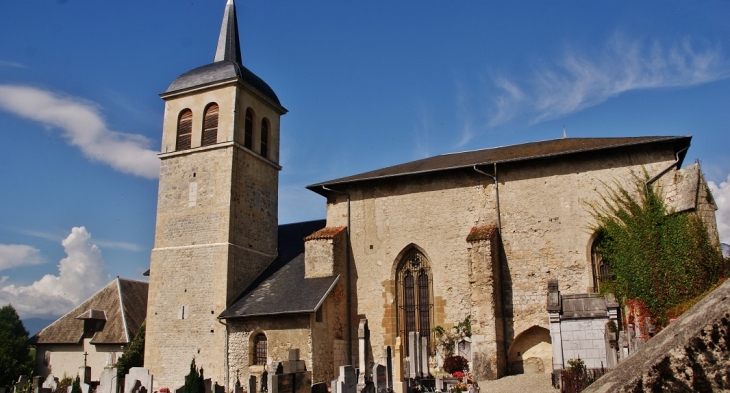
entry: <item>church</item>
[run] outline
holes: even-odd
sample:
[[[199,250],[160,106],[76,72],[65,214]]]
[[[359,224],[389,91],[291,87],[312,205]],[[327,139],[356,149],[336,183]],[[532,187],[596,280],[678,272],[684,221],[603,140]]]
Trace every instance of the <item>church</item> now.
[[[658,186],[675,212],[699,214],[716,242],[715,207],[697,163],[681,169],[692,136],[566,138],[442,155],[310,185],[306,188],[326,198],[325,220],[277,225],[280,119],[287,112],[272,88],[242,64],[234,0],[228,0],[213,62],[180,75],[161,96],[165,103],[154,249],[151,254],[147,303],[145,365],[154,377],[154,389],[181,387],[193,358],[211,380],[231,390],[236,382],[255,381],[260,391],[273,364],[288,360],[288,349],[298,349],[315,383],[337,379],[340,365],[377,364],[392,350],[403,354],[399,361],[425,359],[420,374],[440,365],[434,327],[452,327],[468,318],[471,324],[469,355],[471,371],[479,381],[525,371],[528,359],[538,372],[550,373],[557,364],[547,305],[549,280],[557,280],[564,294],[596,294],[607,269],[593,253],[594,223],[590,208],[612,184],[632,188],[638,176],[649,175],[647,186]],[[364,320],[369,330],[367,359],[359,359],[358,329]]]

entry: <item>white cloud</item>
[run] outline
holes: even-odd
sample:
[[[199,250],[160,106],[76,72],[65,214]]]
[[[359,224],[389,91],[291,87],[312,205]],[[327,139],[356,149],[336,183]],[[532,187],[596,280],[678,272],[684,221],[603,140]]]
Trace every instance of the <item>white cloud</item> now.
[[[78,147],[88,159],[104,163],[121,172],[152,179],[159,176],[159,162],[156,151],[149,149],[150,140],[142,135],[117,132],[108,128],[98,110],[93,104],[71,97],[59,95],[48,91],[26,86],[0,85],[0,107],[16,115],[63,130],[63,135],[71,145]]]
[[[3,270],[19,266],[23,266],[40,264],[44,261],[38,249],[27,245],[17,245],[13,244],[9,245],[4,244],[0,244],[0,271]]]
[[[105,266],[99,248],[91,242],[91,234],[83,227],[74,227],[69,235],[61,242],[68,257],[62,259],[58,265],[59,275],[46,275],[39,280],[28,286],[16,286],[12,284],[0,288],[0,304],[12,303],[22,318],[51,315],[61,316],[85,300],[109,282],[109,278],[105,271]]]
[[[719,186],[715,183],[709,180],[708,184],[718,208],[716,212],[716,217],[720,239],[722,243],[730,244],[730,175],[728,175],[726,181],[720,183]]]
[[[3,60],[0,60],[0,66],[6,67],[19,68],[25,68],[25,66],[23,64],[15,62]]]
[[[601,103],[625,92],[636,90],[693,86],[730,77],[730,62],[719,48],[705,45],[700,48],[688,39],[671,45],[663,45],[658,42],[647,44],[640,41],[632,41],[618,34],[609,39],[604,47],[595,53],[580,53],[567,49],[560,59],[552,63],[542,63],[525,77],[515,78],[499,75],[492,81],[500,92],[492,101],[487,128],[504,124],[518,117],[526,117],[532,124],[561,117]]]

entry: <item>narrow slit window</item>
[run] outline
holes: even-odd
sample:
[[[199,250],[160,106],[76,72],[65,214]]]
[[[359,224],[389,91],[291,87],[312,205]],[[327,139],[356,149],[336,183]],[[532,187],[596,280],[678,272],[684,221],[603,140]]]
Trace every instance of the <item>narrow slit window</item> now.
[[[192,121],[193,115],[191,110],[185,108],[180,114],[178,122],[176,144],[176,150],[185,150],[191,148],[192,126]]]
[[[201,146],[214,145],[217,141],[217,135],[219,115],[219,107],[216,103],[211,103],[206,109],[204,117],[204,121],[203,128]]]
[[[264,118],[262,121],[261,129],[260,148],[260,153],[262,157],[267,158],[268,156],[268,150],[269,128],[269,124],[268,119]]]
[[[253,144],[253,112],[249,107],[246,111],[245,119],[244,138],[244,147],[250,149],[252,148]]]

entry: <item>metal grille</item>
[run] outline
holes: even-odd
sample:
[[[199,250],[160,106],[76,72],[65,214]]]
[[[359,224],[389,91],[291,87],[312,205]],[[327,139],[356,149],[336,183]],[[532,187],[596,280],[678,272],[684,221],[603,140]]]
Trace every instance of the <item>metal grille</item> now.
[[[406,356],[410,356],[410,345],[408,337],[410,332],[419,332],[419,337],[427,337],[429,352],[432,344],[431,331],[433,312],[433,305],[431,289],[432,281],[430,275],[430,269],[423,256],[418,251],[413,251],[405,257],[398,267],[397,280],[398,284],[396,289],[399,309],[397,321],[397,328],[403,343]]]
[[[176,143],[176,150],[185,150],[191,148],[192,124],[192,119],[193,115],[191,110],[187,109],[181,112],[178,122],[177,134]]]
[[[595,239],[591,248],[591,255],[593,272],[594,292],[599,292],[601,284],[615,280],[611,273],[609,265],[604,261],[597,249],[597,246],[603,238],[599,236],[599,237]]]
[[[262,124],[261,130],[260,153],[262,157],[267,158],[268,156],[268,144],[269,128],[267,119],[263,119]]]
[[[267,337],[262,333],[260,333],[255,336],[254,341],[255,352],[254,361],[254,365],[265,365],[267,360]]]
[[[244,135],[244,147],[250,149],[252,148],[253,132],[253,114],[250,108],[246,110],[245,124]]]
[[[219,115],[219,106],[216,104],[210,104],[206,110],[204,117],[204,121],[201,146],[203,146],[215,144],[217,141],[217,134]]]

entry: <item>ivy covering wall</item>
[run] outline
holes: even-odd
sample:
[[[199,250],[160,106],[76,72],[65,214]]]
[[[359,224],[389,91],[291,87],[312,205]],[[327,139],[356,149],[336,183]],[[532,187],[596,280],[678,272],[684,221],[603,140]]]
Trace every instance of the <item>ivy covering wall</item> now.
[[[656,321],[663,325],[666,321],[667,311],[702,294],[727,275],[727,267],[719,249],[712,244],[704,224],[695,214],[668,212],[662,196],[650,186],[645,186],[645,180],[637,176],[634,191],[618,186],[610,187],[601,204],[591,206],[598,226],[594,228],[598,233],[596,251],[609,266],[612,280],[601,285],[601,293],[612,292],[622,303],[630,299],[638,299],[645,303]]]

